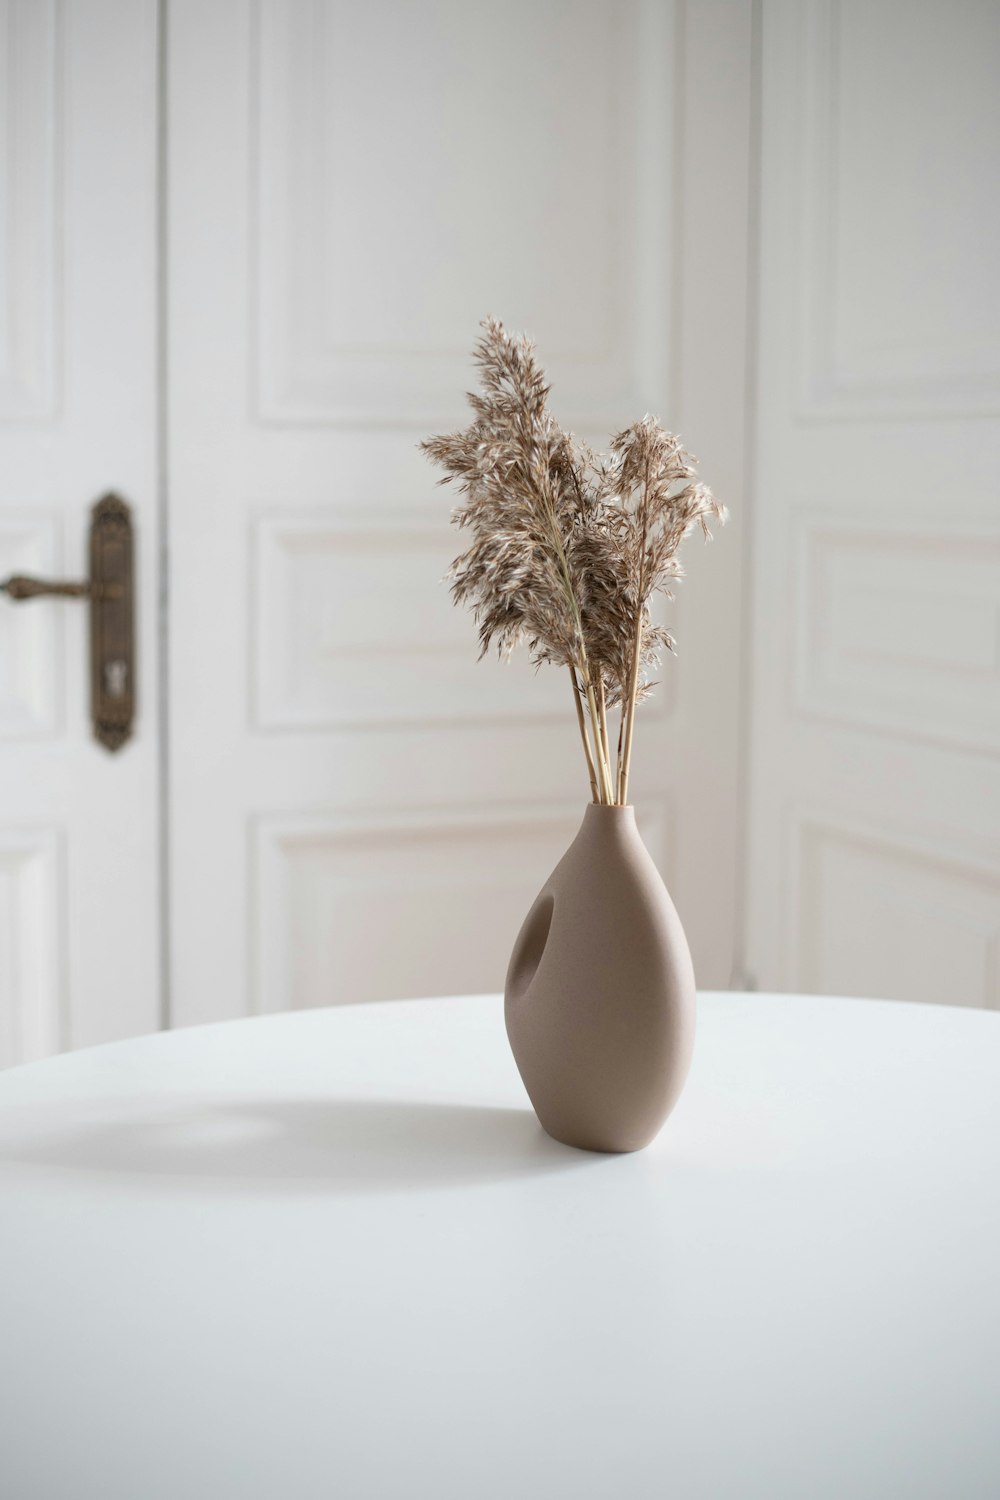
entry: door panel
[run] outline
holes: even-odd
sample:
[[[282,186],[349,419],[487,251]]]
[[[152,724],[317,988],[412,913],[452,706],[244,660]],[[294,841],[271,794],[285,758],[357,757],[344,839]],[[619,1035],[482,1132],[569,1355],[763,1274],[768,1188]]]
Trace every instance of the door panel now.
[[[1000,169],[1000,10],[968,0],[956,5],[768,0],[763,9],[760,292],[755,494],[752,789],[747,938],[752,976],[759,985],[1000,1007],[1000,635],[1000,527],[996,476],[1000,469],[1000,199],[985,189]]]
[[[66,7],[51,0],[5,0],[0,9],[5,108],[1,128],[0,337],[0,579],[19,572],[82,579],[87,573],[87,529],[91,504],[112,488],[130,501],[138,528],[139,714],[133,741],[112,756],[90,734],[87,607],[82,601],[44,598],[15,603],[0,594],[0,1064],[153,1029],[159,1022],[157,686],[156,229],[156,15],[153,3],[101,0]]]
[[[520,917],[577,826],[588,793],[568,684],[525,664],[476,663],[473,622],[451,608],[441,577],[461,542],[447,525],[451,500],[415,448],[420,435],[463,422],[471,342],[488,311],[536,334],[563,418],[596,442],[648,409],[686,424],[693,440],[719,444],[717,485],[738,508],[741,443],[745,235],[725,237],[729,214],[745,214],[749,5],[702,6],[686,28],[681,10],[665,3],[373,4],[181,0],[170,8],[169,151],[173,1020],[180,1022],[355,998],[499,988]],[[738,548],[719,574],[698,565],[699,604],[677,609],[683,656],[641,724],[634,786],[649,840],[688,921],[703,979],[723,983],[731,966],[737,701]],[[686,223],[674,125],[686,46],[702,71],[717,58],[722,125],[690,106],[690,159],[718,168],[736,203],[702,205],[722,249],[690,257],[691,305],[711,308],[701,356],[685,318],[672,327]],[[714,306],[705,291],[720,259],[735,292]]]

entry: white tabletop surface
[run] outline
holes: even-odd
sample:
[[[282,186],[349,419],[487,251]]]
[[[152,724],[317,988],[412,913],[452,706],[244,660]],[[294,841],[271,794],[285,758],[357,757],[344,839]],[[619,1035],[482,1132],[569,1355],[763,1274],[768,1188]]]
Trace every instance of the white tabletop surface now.
[[[394,1003],[237,1022],[94,1049],[0,1075],[0,1492],[5,1500],[390,1500],[701,1500],[995,1500],[1000,1493],[1000,1015],[850,1000],[755,996],[702,996],[694,1068],[679,1107],[651,1149],[625,1158],[588,1155],[550,1142],[531,1115],[506,1044],[497,998]]]

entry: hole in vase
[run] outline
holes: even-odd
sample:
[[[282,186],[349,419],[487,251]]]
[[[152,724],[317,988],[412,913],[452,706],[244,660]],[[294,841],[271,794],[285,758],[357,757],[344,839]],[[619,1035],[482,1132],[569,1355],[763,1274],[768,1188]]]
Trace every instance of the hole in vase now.
[[[519,999],[528,989],[540,963],[547,943],[554,909],[554,896],[547,894],[537,901],[523,928],[511,961],[507,989],[509,998]]]

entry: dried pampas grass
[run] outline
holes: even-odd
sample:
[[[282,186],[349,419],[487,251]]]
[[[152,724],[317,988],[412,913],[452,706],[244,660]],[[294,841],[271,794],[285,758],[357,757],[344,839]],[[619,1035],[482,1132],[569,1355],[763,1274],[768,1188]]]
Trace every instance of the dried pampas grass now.
[[[697,478],[692,457],[649,415],[613,437],[608,454],[595,454],[562,429],[548,410],[549,386],[528,337],[510,335],[499,321],[486,319],[474,353],[482,390],[468,395],[474,418],[465,430],[428,439],[420,446],[462,493],[452,520],[471,535],[470,545],[451,568],[453,599],[470,607],[478,624],[481,655],[494,647],[504,659],[523,642],[536,664],[551,663],[568,669],[594,802],[612,805],[627,803],[636,706],[648,693],[663,650],[673,650],[673,637],[651,619],[651,599],[683,574],[677,552],[685,536],[697,526],[709,537],[709,518],[725,521],[725,511]],[[612,752],[607,713],[619,708],[618,735]]]

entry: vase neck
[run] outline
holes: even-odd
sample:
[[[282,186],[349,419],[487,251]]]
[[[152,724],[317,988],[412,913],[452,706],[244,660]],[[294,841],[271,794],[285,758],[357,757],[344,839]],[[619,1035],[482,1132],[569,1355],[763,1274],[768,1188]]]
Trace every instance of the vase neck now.
[[[634,844],[639,838],[633,806],[610,806],[591,803],[586,808],[581,826],[575,842],[595,852],[601,849],[607,850]]]
[[[632,804],[611,806],[592,802],[586,805],[583,826],[635,826],[635,809]]]

